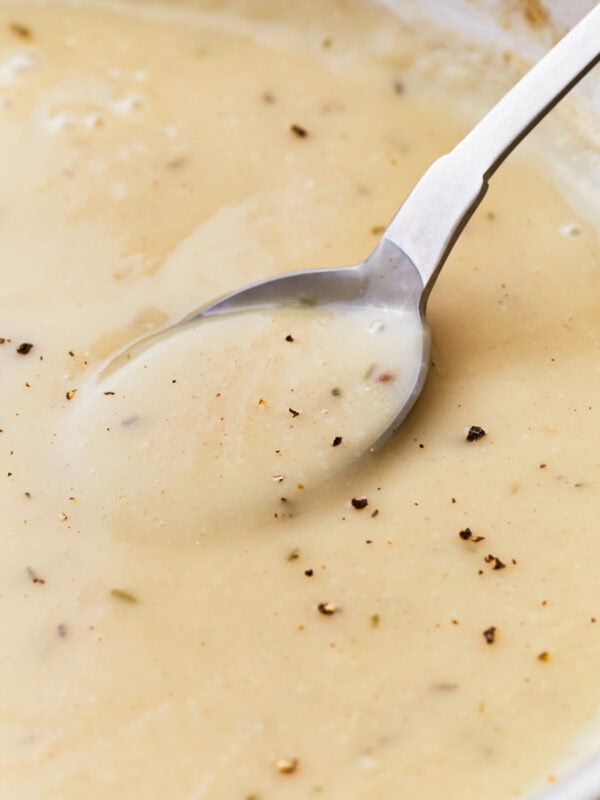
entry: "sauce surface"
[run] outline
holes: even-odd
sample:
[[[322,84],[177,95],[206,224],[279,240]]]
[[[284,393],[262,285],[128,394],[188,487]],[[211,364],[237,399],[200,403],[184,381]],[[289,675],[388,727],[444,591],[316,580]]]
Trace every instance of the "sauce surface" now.
[[[357,459],[362,447],[402,394],[400,335],[378,338],[380,315],[355,318],[294,310],[177,329],[123,363],[117,359],[131,343],[174,325],[197,306],[250,281],[289,270],[357,263],[367,255],[402,198],[433,159],[453,146],[463,131],[412,89],[407,70],[419,51],[418,40],[388,11],[366,3],[256,2],[190,4],[60,3],[0,3],[0,541],[0,683],[4,688],[0,721],[0,795],[21,800],[122,797],[263,800],[518,797],[557,778],[563,759],[596,721],[600,695],[600,599],[597,534],[600,253],[597,231],[576,216],[552,186],[516,161],[504,167],[436,284],[427,312],[433,336],[431,375],[419,405],[383,451]]]

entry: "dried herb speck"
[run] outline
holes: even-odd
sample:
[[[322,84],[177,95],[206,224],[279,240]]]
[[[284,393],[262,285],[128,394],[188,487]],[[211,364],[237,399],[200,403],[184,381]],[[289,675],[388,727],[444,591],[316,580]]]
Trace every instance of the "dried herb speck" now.
[[[352,498],[351,504],[355,510],[361,510],[365,508],[368,504],[367,498]]]
[[[372,628],[376,628],[379,626],[381,619],[379,614],[372,614],[370,617],[370,624]]]
[[[290,131],[294,134],[300,138],[305,138],[308,136],[308,132],[306,128],[294,123],[294,124],[290,125]]]
[[[33,584],[40,584],[42,585],[46,583],[45,579],[41,578],[35,571],[33,568],[28,566],[27,568],[27,572]]]
[[[68,391],[65,393],[66,400],[70,401],[74,398],[77,392],[77,389],[73,389]]]
[[[479,426],[471,426],[468,431],[466,436],[466,440],[470,442],[478,440],[482,438],[486,435],[486,431]]]
[[[25,342],[18,345],[16,349],[17,354],[26,355],[32,350],[34,345],[28,342]]]
[[[14,34],[20,38],[24,40],[31,40],[33,37],[32,29],[22,23],[16,22],[10,22],[8,26],[10,31]]]
[[[278,773],[283,774],[292,774],[296,772],[299,766],[299,760],[296,758],[281,758],[276,761],[275,766]]]
[[[342,444],[342,437],[340,436],[335,436],[332,442],[332,447],[336,447]]]
[[[341,395],[341,389],[337,388],[339,387],[333,387],[331,391],[331,395],[334,397],[340,397]]]
[[[298,416],[299,416],[300,412],[290,407],[288,410],[294,418]]]
[[[298,548],[294,548],[288,553],[287,557],[287,561],[291,562],[296,560],[300,557],[300,552]]]
[[[332,616],[338,611],[338,607],[335,603],[327,602],[323,602],[318,604],[317,608],[319,612],[323,615],[328,616]]]
[[[57,626],[57,633],[60,638],[65,638],[68,633],[68,629],[66,625],[67,624],[61,623]]]
[[[548,651],[543,651],[536,657],[540,661],[545,662],[549,661],[550,655]]]

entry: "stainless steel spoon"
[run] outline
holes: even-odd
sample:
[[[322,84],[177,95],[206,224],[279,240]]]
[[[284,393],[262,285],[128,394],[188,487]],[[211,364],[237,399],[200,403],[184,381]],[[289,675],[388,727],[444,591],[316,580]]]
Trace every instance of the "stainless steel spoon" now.
[[[487,190],[489,179],[513,149],[600,59],[600,8],[600,3],[528,72],[451,152],[435,162],[417,184],[385,231],[373,253],[363,263],[351,267],[293,272],[248,285],[188,315],[186,322],[199,318],[263,307],[302,302],[313,305],[377,307],[418,315],[423,327],[422,348],[414,353],[416,378],[413,386],[392,422],[375,443],[374,448],[399,426],[421,393],[429,365],[429,337],[425,314],[428,297],[439,272],[453,246]]]

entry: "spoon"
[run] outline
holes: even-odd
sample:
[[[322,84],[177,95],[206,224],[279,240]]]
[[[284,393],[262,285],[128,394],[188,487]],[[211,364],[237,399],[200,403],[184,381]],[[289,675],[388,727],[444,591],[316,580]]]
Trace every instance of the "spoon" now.
[[[416,378],[393,419],[370,449],[375,449],[401,424],[422,391],[429,365],[429,335],[425,314],[428,297],[441,268],[465,226],[486,193],[489,179],[514,148],[600,59],[600,3],[527,73],[450,153],[437,160],[418,182],[385,231],[375,249],[363,263],[343,268],[297,271],[253,283],[193,312],[184,319],[186,323],[203,317],[300,302],[311,305],[379,308],[419,317],[423,335],[413,354],[415,361],[409,370]]]

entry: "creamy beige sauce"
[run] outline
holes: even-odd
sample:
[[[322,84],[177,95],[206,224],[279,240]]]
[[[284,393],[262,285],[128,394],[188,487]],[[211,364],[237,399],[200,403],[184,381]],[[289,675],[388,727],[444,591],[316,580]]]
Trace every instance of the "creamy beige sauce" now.
[[[1,3],[0,8],[0,503],[0,686],[0,795],[20,798],[303,798],[508,798],[555,780],[565,755],[596,720],[600,697],[600,601],[597,531],[600,262],[597,231],[575,216],[552,186],[515,161],[504,168],[439,279],[428,312],[433,335],[432,366],[424,397],[384,451],[354,459],[402,394],[401,352],[369,330],[375,319],[287,311],[178,329],[127,359],[112,361],[136,341],[169,327],[205,301],[252,280],[296,268],[337,266],[361,261],[421,171],[461,135],[446,113],[414,95],[405,73],[420,46],[389,12],[366,3],[256,2],[193,4]],[[476,442],[465,438],[473,424],[488,432]]]

